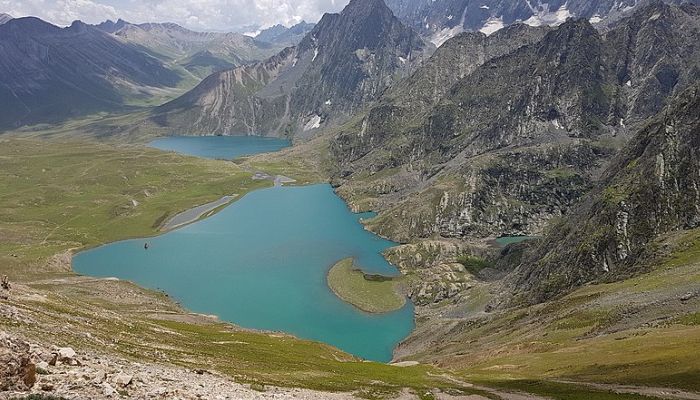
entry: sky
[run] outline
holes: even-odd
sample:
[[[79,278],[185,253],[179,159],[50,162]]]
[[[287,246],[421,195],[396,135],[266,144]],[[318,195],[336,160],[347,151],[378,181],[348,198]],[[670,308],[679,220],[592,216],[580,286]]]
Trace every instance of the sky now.
[[[114,20],[121,18],[132,23],[153,22],[174,22],[194,30],[207,31],[229,31],[251,26],[268,27],[278,23],[289,26],[302,21],[315,22],[326,12],[339,12],[349,0],[0,0],[0,13],[7,13],[14,17],[35,16],[57,25],[66,26],[77,19],[87,23],[98,23],[108,19]]]

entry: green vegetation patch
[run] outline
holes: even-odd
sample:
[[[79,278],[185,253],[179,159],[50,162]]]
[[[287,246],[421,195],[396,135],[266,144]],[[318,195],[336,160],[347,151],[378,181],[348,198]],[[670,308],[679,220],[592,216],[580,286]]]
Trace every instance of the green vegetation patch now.
[[[486,260],[482,258],[468,254],[464,254],[457,257],[457,262],[463,265],[465,269],[474,275],[476,275],[483,269],[491,266],[491,264]]]
[[[78,141],[64,142],[36,140],[12,139],[0,142],[0,269],[0,274],[8,274],[12,280],[24,280],[49,271],[41,271],[53,255],[72,249],[81,249],[119,240],[157,234],[159,224],[170,216],[196,205],[206,203],[234,193],[240,197],[249,191],[271,185],[269,181],[252,180],[251,173],[233,163],[188,157],[137,146],[115,146]]]
[[[406,298],[398,292],[398,279],[374,274],[365,274],[359,269],[354,267],[353,260],[349,258],[336,263],[328,272],[327,281],[330,288],[338,297],[364,311],[374,313],[390,312],[402,308],[406,302]]]

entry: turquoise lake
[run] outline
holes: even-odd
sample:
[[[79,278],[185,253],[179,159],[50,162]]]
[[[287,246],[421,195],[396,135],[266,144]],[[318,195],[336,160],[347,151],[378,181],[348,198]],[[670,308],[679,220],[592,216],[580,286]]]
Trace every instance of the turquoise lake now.
[[[395,244],[365,230],[358,220],[368,214],[353,214],[327,183],[301,187],[275,187],[251,192],[213,216],[154,238],[122,241],[82,252],[74,257],[73,266],[78,273],[100,277],[115,277],[132,281],[146,287],[164,290],[191,311],[217,315],[222,319],[244,327],[288,332],[300,337],[324,342],[369,360],[390,361],[394,347],[414,328],[413,307],[409,302],[399,311],[383,314],[371,314],[363,312],[337,298],[326,285],[326,274],[331,265],[343,258],[352,257],[369,273],[396,274],[397,270],[381,256],[381,251]],[[145,240],[151,245],[144,251]]]
[[[163,150],[175,151],[184,154],[201,157],[217,159],[231,159],[243,156],[276,151],[289,146],[290,142],[284,139],[260,137],[254,136],[171,136],[157,139],[149,143],[149,146]]]

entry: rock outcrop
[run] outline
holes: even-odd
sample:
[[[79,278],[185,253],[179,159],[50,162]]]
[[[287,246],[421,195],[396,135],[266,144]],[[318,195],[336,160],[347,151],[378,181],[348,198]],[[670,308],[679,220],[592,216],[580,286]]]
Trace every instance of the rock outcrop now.
[[[30,352],[30,347],[28,343],[0,332],[0,392],[7,391],[21,391],[30,390],[34,385],[36,381],[36,366],[32,360]]]

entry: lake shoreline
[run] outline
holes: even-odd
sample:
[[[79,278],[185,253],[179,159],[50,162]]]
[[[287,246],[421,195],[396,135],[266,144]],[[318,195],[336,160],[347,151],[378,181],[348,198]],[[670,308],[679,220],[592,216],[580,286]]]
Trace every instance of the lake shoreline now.
[[[195,206],[176,214],[163,223],[158,229],[161,232],[165,232],[173,230],[198,221],[210,215],[213,211],[231,204],[234,200],[238,198],[239,194],[233,194],[229,195],[226,195],[217,200],[207,203]]]

